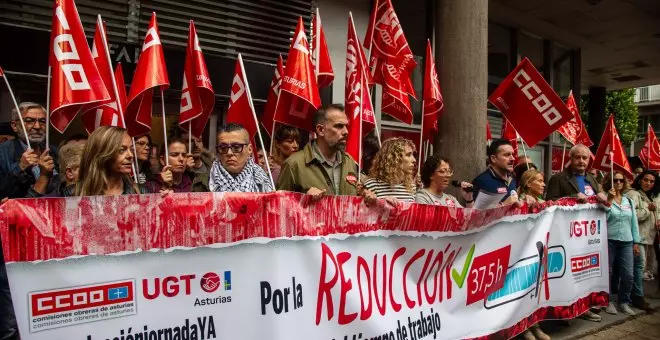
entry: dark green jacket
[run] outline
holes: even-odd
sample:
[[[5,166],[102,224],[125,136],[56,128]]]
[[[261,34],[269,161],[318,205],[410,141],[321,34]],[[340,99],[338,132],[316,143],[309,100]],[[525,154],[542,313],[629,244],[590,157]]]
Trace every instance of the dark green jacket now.
[[[578,185],[574,175],[569,168],[552,176],[549,181],[546,191],[546,200],[557,200],[566,197],[576,197],[579,192]],[[591,173],[586,173],[585,177],[585,181],[589,183],[593,189],[595,194],[601,193],[601,188],[595,177]]]
[[[306,193],[310,188],[314,187],[321,190],[325,189],[327,194],[334,195],[357,195],[357,189],[346,180],[347,176],[351,174],[357,177],[357,163],[347,154],[342,151],[341,180],[339,187],[339,193],[335,192],[330,176],[325,170],[322,164],[314,157],[314,153],[312,147],[312,143],[308,143],[303,150],[297,152],[292,155],[285,161],[280,173],[277,185],[278,190]]]

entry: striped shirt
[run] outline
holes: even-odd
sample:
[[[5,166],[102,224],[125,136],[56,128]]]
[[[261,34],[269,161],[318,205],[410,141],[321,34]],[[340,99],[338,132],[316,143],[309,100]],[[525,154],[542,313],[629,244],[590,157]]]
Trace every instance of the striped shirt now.
[[[399,184],[395,185],[391,185],[382,181],[375,179],[371,178],[364,183],[364,187],[369,190],[373,192],[378,198],[393,197],[402,202],[415,202],[414,192],[408,191],[403,185]]]

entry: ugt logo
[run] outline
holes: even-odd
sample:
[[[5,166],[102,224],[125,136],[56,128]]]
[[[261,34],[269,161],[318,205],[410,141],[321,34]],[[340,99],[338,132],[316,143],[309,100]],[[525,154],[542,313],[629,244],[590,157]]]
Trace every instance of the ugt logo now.
[[[569,223],[569,233],[570,237],[575,238],[592,236],[596,235],[600,235],[601,229],[600,220],[576,220]]]

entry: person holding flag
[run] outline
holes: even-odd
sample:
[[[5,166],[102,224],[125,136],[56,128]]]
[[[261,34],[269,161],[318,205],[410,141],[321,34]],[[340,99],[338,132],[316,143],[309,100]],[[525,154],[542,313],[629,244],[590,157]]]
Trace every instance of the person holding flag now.
[[[546,200],[557,200],[566,197],[573,197],[585,201],[587,197],[599,195],[600,201],[605,202],[606,198],[601,192],[602,191],[598,181],[591,173],[587,172],[588,167],[591,157],[591,150],[582,144],[578,144],[571,148],[569,152],[570,162],[568,167],[561,172],[552,176],[549,181],[547,188],[546,195]]]
[[[11,127],[19,138],[0,144],[0,198],[25,198],[29,190],[41,176],[41,172],[45,167],[56,166],[57,160],[57,146],[46,147],[45,138],[47,127],[46,109],[42,105],[31,102],[24,102],[17,105],[20,112],[12,109]],[[49,174],[48,192],[53,191],[56,185],[53,180],[53,176]]]

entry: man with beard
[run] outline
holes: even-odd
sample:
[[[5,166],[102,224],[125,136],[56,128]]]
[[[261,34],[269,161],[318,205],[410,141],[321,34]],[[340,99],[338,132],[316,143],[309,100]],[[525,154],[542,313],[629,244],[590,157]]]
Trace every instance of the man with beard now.
[[[514,150],[510,142],[504,139],[498,139],[491,142],[487,150],[489,165],[488,169],[478,176],[473,181],[473,187],[475,200],[481,189],[485,192],[497,194],[505,194],[500,203],[503,205],[509,205],[517,202],[518,198],[516,191],[516,182],[513,176],[513,172],[515,160]]]
[[[348,134],[348,119],[344,111],[344,106],[340,104],[333,104],[319,110],[314,114],[313,123],[317,139],[307,144],[304,149],[293,154],[285,161],[282,167],[277,187],[280,190],[299,192],[319,197],[325,194],[336,195],[357,195],[356,184],[349,182],[357,178],[358,167],[356,163],[345,151]]]
[[[46,131],[46,110],[39,104],[31,102],[24,102],[19,105],[20,113],[23,119],[32,150],[27,148],[26,135],[19,118],[19,113],[13,108],[11,126],[18,138],[7,142],[0,145],[0,198],[25,198],[29,189],[41,175],[41,170],[45,165],[56,168],[56,160],[57,150],[53,145],[49,148],[44,144]],[[51,172],[47,192],[54,190],[55,186],[52,182],[52,174]]]

